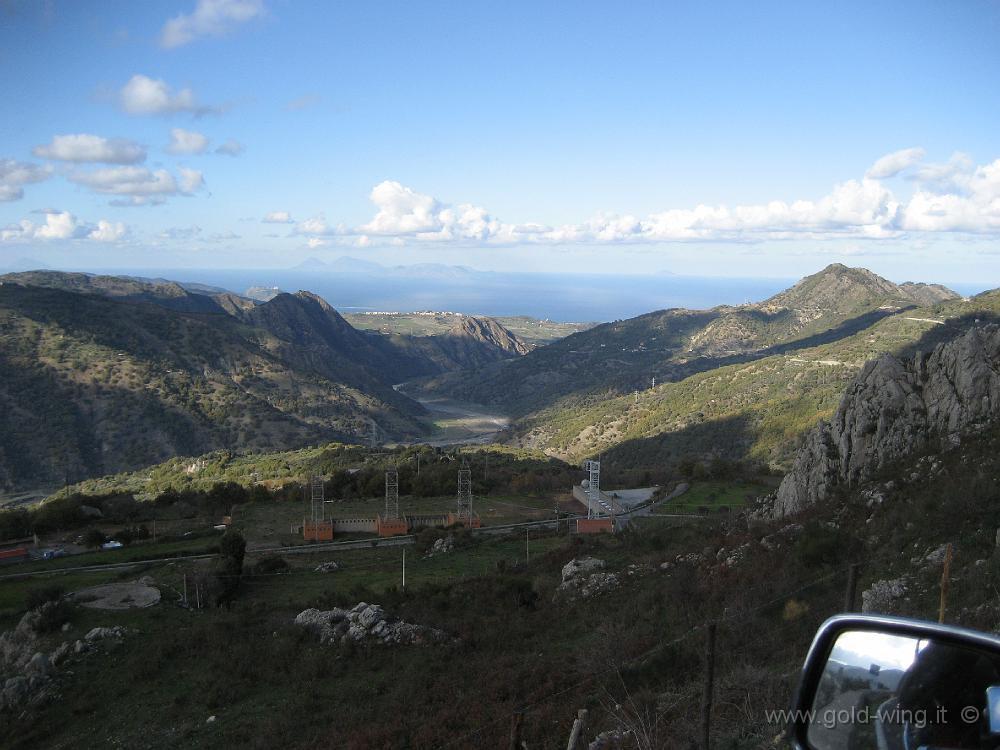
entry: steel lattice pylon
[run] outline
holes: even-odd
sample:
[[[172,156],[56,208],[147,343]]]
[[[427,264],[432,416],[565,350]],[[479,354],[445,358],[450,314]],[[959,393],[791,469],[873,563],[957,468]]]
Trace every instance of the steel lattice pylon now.
[[[458,485],[457,516],[459,520],[472,519],[472,489],[471,470],[467,468],[461,468],[458,473]]]
[[[589,460],[584,462],[583,469],[589,472],[589,478],[588,493],[590,500],[588,504],[588,518],[597,518],[603,515],[599,509],[601,505],[600,480],[600,461]]]
[[[396,467],[386,471],[385,476],[385,519],[395,520],[399,519],[398,473]]]
[[[325,490],[323,477],[318,476],[311,477],[311,507],[312,521],[317,522],[325,520]]]

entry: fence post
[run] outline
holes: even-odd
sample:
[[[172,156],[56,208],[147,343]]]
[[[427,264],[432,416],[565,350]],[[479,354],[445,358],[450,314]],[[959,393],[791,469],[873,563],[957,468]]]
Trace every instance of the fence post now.
[[[844,612],[851,612],[855,610],[856,594],[859,564],[853,562],[849,567],[848,573],[847,586],[845,594]]]
[[[714,672],[716,629],[716,623],[712,622],[707,625],[705,676],[702,722],[702,741],[701,746],[702,750],[710,750],[711,715],[714,687]]]

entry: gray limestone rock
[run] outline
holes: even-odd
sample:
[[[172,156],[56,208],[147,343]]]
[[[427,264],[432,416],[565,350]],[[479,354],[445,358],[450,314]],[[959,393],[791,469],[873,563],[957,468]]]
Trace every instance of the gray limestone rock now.
[[[809,435],[777,492],[772,514],[778,517],[794,513],[824,500],[835,486],[859,484],[893,461],[924,450],[942,451],[960,443],[962,434],[976,431],[1000,416],[1000,325],[985,325],[971,329],[959,337],[936,347],[930,354],[918,353],[904,360],[888,354],[867,363],[845,393],[831,421],[820,423]],[[935,457],[929,463],[929,472],[940,470]]]

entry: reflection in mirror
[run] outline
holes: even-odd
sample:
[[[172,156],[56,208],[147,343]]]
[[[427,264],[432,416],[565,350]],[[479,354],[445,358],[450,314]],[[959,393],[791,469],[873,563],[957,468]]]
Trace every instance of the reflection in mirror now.
[[[815,693],[807,738],[814,750],[891,750],[1000,748],[1000,671],[1000,658],[993,652],[908,636],[872,631],[855,630],[842,633],[834,643]]]

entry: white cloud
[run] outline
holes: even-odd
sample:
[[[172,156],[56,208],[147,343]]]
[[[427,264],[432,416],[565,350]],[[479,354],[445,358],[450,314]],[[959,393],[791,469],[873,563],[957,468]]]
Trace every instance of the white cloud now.
[[[221,36],[228,32],[235,26],[249,21],[261,15],[264,10],[262,0],[198,0],[193,13],[179,15],[166,22],[161,33],[161,45],[166,48],[173,48],[187,44],[202,36]]]
[[[438,214],[443,210],[443,206],[432,197],[418,193],[398,182],[386,180],[375,186],[370,194],[370,200],[378,207],[378,212],[371,222],[361,227],[362,231],[373,234],[390,235],[411,234],[440,231],[443,225]]]
[[[127,231],[126,224],[119,222],[113,223],[102,219],[98,221],[97,226],[86,235],[88,239],[105,242],[113,242],[121,239],[126,235]]]
[[[880,158],[871,166],[866,174],[866,178],[877,179],[884,179],[892,177],[919,162],[923,157],[925,153],[922,148],[909,148],[887,154]]]
[[[23,198],[23,185],[40,182],[46,179],[51,175],[50,167],[17,161],[12,159],[0,159],[0,202],[14,201]]]
[[[288,224],[295,222],[288,211],[271,211],[265,215],[265,216],[261,221],[264,223],[273,223]]]
[[[974,172],[976,166],[969,156],[960,152],[955,152],[946,164],[935,163],[922,165],[907,178],[921,184],[922,188],[937,192],[960,192],[964,190],[963,184],[967,177]]]
[[[163,79],[153,79],[141,74],[135,74],[122,88],[119,96],[121,106],[126,113],[137,115],[155,115],[185,112],[200,115],[216,112],[213,108],[199,105],[193,92],[189,87],[174,91]]]
[[[172,227],[164,230],[157,235],[162,239],[179,240],[192,240],[202,233],[202,228],[196,225],[192,225],[187,227]]]
[[[950,173],[935,171],[926,174],[931,189],[921,189],[914,193],[903,211],[901,226],[906,230],[922,232],[960,232],[974,234],[1000,234],[1000,159],[986,165],[975,167],[961,160],[957,162],[953,159]],[[943,180],[953,192],[940,192],[934,189],[941,186]]]
[[[245,146],[238,141],[232,138],[228,138],[225,142],[215,149],[216,154],[232,156],[235,157],[241,155],[245,150]]]
[[[179,192],[185,195],[190,195],[202,189],[205,184],[203,174],[197,170],[181,167],[179,171],[181,178]]]
[[[134,164],[146,160],[146,150],[139,144],[131,140],[119,138],[107,138],[90,134],[54,135],[50,143],[36,146],[32,151],[35,156],[48,159],[73,162],[98,162],[118,164]]]
[[[16,224],[0,229],[0,241],[9,242],[24,242],[81,239],[103,242],[112,242],[120,240],[128,234],[128,227],[122,223],[114,223],[101,219],[95,226],[80,221],[68,211],[48,211],[45,216],[45,224],[39,224],[25,219]]]
[[[163,168],[154,171],[144,167],[128,166],[120,166],[87,171],[72,172],[67,176],[70,181],[88,187],[98,193],[124,197],[112,202],[116,205],[145,205],[162,203],[166,198],[179,195],[191,195],[204,187],[204,179],[201,171],[181,167],[179,170],[180,180]]]
[[[322,215],[298,224],[295,232],[316,238],[327,236],[353,237],[356,243],[443,242],[489,245],[590,243],[753,242],[780,240],[879,240],[903,238],[917,242],[924,233],[953,232],[1000,237],[1000,160],[976,167],[966,155],[956,154],[946,165],[922,164],[922,149],[905,149],[880,158],[863,178],[846,180],[818,199],[778,200],[752,205],[698,205],[693,208],[672,208],[642,217],[601,213],[582,223],[553,227],[540,223],[508,224],[492,216],[486,209],[472,204],[450,205],[392,180],[375,185],[369,196],[377,210],[372,220],[353,229],[330,225]],[[918,186],[910,195],[897,195],[873,174],[892,177],[906,170],[908,181]]]
[[[311,249],[316,249],[325,246],[329,244],[328,240],[316,237],[312,237],[307,240],[307,246]]]
[[[299,223],[296,227],[294,233],[298,234],[318,236],[340,236],[350,234],[350,230],[343,224],[332,226],[328,224],[323,213]]]
[[[206,136],[200,133],[179,128],[173,128],[171,131],[171,141],[166,150],[171,154],[180,155],[190,155],[203,153],[208,146],[209,140]]]

